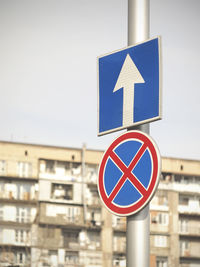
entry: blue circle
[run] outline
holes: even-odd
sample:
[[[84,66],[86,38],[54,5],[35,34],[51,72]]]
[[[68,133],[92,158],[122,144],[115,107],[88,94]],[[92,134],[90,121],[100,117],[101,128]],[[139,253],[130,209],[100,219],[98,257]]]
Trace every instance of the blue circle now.
[[[151,179],[152,167],[152,162],[149,150],[147,148],[131,172],[136,178],[143,186],[147,190]],[[131,182],[128,178],[127,178],[118,192],[112,201],[115,204],[121,206],[128,206],[133,204],[142,198],[143,195],[141,193]],[[106,164],[105,168],[104,177],[104,184],[106,193],[108,197],[109,197],[116,185],[120,180],[123,175],[123,172],[115,162],[109,157]],[[134,140],[129,140],[120,144],[115,148],[113,152],[116,153],[123,163],[128,167],[130,163],[131,163],[135,156],[142,146],[142,142]]]

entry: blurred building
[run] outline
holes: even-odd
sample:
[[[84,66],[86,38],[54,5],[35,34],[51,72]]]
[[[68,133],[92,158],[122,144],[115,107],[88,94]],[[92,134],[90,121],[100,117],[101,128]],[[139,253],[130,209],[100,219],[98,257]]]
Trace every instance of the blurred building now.
[[[98,172],[98,166],[104,151],[91,150],[84,147],[79,149],[15,143],[11,142],[0,142],[0,266],[63,267],[109,267],[126,266],[125,258],[126,244],[126,218],[114,216],[102,206],[98,193],[96,184]],[[150,226],[151,232],[150,239],[151,249],[150,253],[151,267],[195,267],[200,266],[200,161],[187,160],[170,158],[162,158],[162,173],[159,187],[150,205]]]

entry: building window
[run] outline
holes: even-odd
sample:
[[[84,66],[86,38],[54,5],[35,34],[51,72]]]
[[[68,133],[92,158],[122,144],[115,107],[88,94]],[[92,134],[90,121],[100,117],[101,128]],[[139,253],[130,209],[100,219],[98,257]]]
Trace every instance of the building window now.
[[[19,242],[19,230],[15,230],[15,241],[18,242]]]
[[[151,215],[151,223],[155,224],[159,224],[164,226],[168,226],[169,222],[169,215],[168,213],[160,212],[154,212],[152,211],[150,215]]]
[[[70,164],[72,175],[72,176],[79,177],[81,174],[81,164],[76,162],[74,162],[70,163]]]
[[[100,247],[100,233],[98,232],[89,231],[87,234],[89,242],[89,245],[91,249],[98,248]]]
[[[156,267],[168,267],[168,259],[165,257],[157,257],[156,260]]]
[[[72,232],[74,231],[69,232],[65,231],[63,232],[64,242],[64,246],[67,248],[73,249],[78,247],[76,246],[79,246],[78,240],[79,234],[78,232]]]
[[[71,252],[67,251],[65,253],[65,263],[68,264],[78,264],[79,262],[78,252],[72,251]]]
[[[0,160],[0,175],[6,174],[6,161],[4,160]]]
[[[200,183],[200,177],[199,176],[195,176],[194,179],[194,183],[199,185]]]
[[[113,258],[113,266],[125,267],[126,265],[126,260],[125,256],[118,255],[114,255]]]
[[[13,181],[13,184],[11,180],[9,183],[9,180],[6,184],[5,182],[4,189],[4,197],[10,199],[17,199],[17,186]]]
[[[72,200],[73,198],[73,185],[69,184],[54,184],[53,182],[52,187],[52,196],[50,196],[54,199],[67,200]]]
[[[50,265],[47,266],[58,266],[58,255],[57,250],[49,250],[48,253],[49,261]]]
[[[180,232],[183,233],[187,233],[188,231],[188,220],[186,219],[181,219],[180,222]]]
[[[188,206],[189,202],[189,196],[179,195],[179,204],[181,205]]]
[[[30,222],[31,211],[30,208],[18,207],[16,209],[16,221],[19,222],[25,223]]]
[[[54,173],[55,171],[55,161],[51,160],[46,160],[46,172],[49,173]]]
[[[168,196],[166,191],[162,191],[158,190],[152,200],[152,204],[155,205],[164,206],[168,206]]]
[[[161,179],[162,181],[171,182],[173,178],[172,174],[170,173],[162,173],[161,175]]]
[[[16,229],[15,232],[15,241],[18,243],[26,243],[30,240],[28,240],[29,235],[29,231],[27,230],[22,230]]]
[[[34,185],[29,183],[18,183],[17,186],[18,190],[17,188],[18,192],[18,198],[21,199],[26,200],[30,200],[31,198],[31,191]]]
[[[27,212],[25,208],[20,208],[19,211],[19,221],[23,223],[26,222],[27,216]]]
[[[85,175],[87,182],[96,183],[98,175],[98,165],[92,164],[86,164],[85,169]]]
[[[66,214],[66,218],[68,222],[75,223],[81,223],[80,220],[80,208],[74,207],[67,207]]]
[[[23,253],[19,253],[18,256],[19,260],[18,261],[19,263],[23,263],[24,262],[23,255],[24,257]]]
[[[25,264],[26,262],[26,256],[25,252],[21,251],[17,251],[15,255],[16,259],[16,263],[19,264]]]
[[[98,191],[96,187],[90,186],[89,187],[89,188],[87,196],[86,195],[87,200],[87,204],[92,205],[100,205],[100,203]]]
[[[189,242],[185,240],[181,240],[180,243],[180,248],[181,256],[185,255],[185,251],[186,253],[189,249]]]
[[[20,243],[23,243],[24,241],[24,231],[22,230],[20,230]]]
[[[91,208],[93,209],[89,210],[88,209],[87,218],[93,226],[97,225],[101,225],[101,210],[99,209]]]
[[[116,252],[124,253],[126,249],[126,239],[124,235],[125,234],[120,233],[116,233],[113,237],[113,250]]]
[[[77,178],[80,177],[81,173],[81,163],[65,161],[47,160],[40,160],[40,171],[44,173],[55,174],[59,176],[68,176]]]
[[[0,204],[0,220],[3,220],[4,214],[3,209],[3,205]]]
[[[18,175],[21,177],[31,177],[32,175],[32,164],[28,162],[18,162]]]
[[[167,247],[167,236],[159,235],[155,235],[154,240],[155,242],[154,243],[155,247]]]
[[[0,181],[0,198],[4,198],[5,196],[5,187],[4,189],[5,185],[5,182],[4,181]]]
[[[159,224],[167,226],[169,222],[169,217],[167,213],[159,213],[158,216],[158,222]]]

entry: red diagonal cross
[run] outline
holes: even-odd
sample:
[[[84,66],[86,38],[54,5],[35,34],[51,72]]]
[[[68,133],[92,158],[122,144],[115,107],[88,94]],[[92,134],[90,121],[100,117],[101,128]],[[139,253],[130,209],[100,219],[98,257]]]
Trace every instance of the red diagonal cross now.
[[[147,191],[146,190],[145,188],[140,182],[133,174],[132,171],[139,160],[145,151],[147,147],[147,144],[143,144],[137,152],[135,156],[131,162],[128,167],[126,166],[114,151],[112,151],[110,152],[110,156],[113,161],[117,166],[123,173],[122,177],[120,179],[114,188],[109,197],[108,200],[111,202],[115,197],[118,193],[121,188],[124,184],[127,179],[131,180],[130,181],[143,196],[145,195]]]

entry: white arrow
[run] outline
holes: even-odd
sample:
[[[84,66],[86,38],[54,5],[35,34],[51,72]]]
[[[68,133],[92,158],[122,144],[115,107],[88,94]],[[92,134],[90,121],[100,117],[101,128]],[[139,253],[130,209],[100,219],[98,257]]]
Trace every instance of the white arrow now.
[[[137,83],[143,83],[145,82],[135,64],[131,58],[129,54],[127,54],[119,75],[119,76],[115,85],[113,92],[115,92],[120,89],[123,88],[123,126],[129,126],[134,123],[133,122],[134,114],[133,115],[134,99],[134,84]]]

